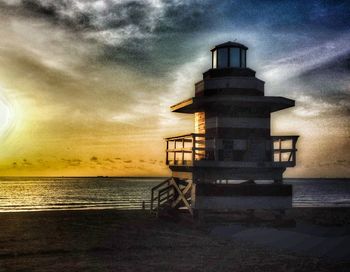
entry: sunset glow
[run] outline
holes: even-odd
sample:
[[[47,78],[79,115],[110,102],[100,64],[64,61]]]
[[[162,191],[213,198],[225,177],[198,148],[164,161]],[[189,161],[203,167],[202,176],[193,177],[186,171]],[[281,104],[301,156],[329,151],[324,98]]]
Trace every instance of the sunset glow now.
[[[344,177],[350,174],[350,151],[349,88],[350,29],[348,23],[349,5],[340,3],[336,5],[304,3],[296,4],[292,2],[246,5],[243,15],[232,1],[177,1],[172,2],[154,1],[90,1],[72,0],[66,4],[62,1],[0,1],[0,130],[1,144],[0,167],[1,175],[44,175],[67,176],[103,175],[116,176],[166,176],[170,173],[165,164],[165,148],[164,137],[194,132],[193,117],[170,112],[169,106],[193,95],[195,83],[201,79],[201,74],[211,67],[210,47],[221,42],[236,39],[249,46],[247,66],[256,71],[258,78],[265,80],[266,95],[283,96],[296,100],[296,108],[272,114],[272,135],[299,134],[297,167],[286,172],[286,177]]]

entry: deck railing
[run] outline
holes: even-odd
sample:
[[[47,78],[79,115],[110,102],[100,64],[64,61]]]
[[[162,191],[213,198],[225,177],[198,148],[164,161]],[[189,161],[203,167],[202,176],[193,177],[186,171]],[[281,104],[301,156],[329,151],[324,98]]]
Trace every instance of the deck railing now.
[[[200,160],[205,158],[205,134],[198,134],[193,133],[189,134],[166,138],[166,164],[177,165],[192,165],[193,161]]]
[[[206,147],[206,141],[205,134],[200,134],[192,133],[179,136],[166,138],[166,164],[176,166],[193,166],[194,162],[203,160],[210,161],[218,160],[218,156],[210,156],[210,154],[218,154],[220,150],[212,147]],[[293,136],[271,136],[271,154],[272,158],[268,161],[275,165],[286,166],[294,166],[296,161],[296,144],[298,136],[291,135]],[[210,140],[215,142],[215,138]]]

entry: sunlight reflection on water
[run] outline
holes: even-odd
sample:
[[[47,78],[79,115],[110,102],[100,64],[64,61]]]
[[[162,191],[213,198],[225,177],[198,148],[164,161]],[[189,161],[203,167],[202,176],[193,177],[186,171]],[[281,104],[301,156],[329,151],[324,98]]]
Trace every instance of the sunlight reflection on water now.
[[[164,179],[157,178],[59,178],[1,178],[0,183],[0,212],[18,211],[70,209],[141,209],[144,200],[147,207],[149,207],[150,189]],[[298,207],[315,207],[319,206],[323,207],[340,206],[350,207],[350,182],[343,180],[301,180],[293,179],[285,182],[293,184],[293,206]]]

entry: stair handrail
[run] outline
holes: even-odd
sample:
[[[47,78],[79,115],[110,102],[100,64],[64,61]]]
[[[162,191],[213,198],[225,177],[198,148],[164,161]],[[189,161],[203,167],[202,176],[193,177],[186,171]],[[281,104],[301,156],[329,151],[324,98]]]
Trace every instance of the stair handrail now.
[[[153,205],[155,200],[157,200],[159,195],[158,196],[154,196],[154,192],[161,187],[165,185],[169,185],[172,179],[171,177],[169,178],[164,181],[153,187],[152,186],[151,192],[151,196],[150,211],[152,212],[154,209]]]

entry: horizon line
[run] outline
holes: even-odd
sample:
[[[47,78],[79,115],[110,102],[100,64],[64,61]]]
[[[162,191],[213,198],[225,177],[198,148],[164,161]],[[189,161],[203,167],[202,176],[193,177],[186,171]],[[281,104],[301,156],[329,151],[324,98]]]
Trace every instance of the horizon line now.
[[[0,179],[3,178],[54,178],[168,178],[171,176],[113,176],[105,175],[75,176],[63,176],[65,175],[59,176],[43,176],[31,175],[11,176],[1,176],[0,174]],[[350,177],[285,177],[287,178],[283,178],[283,180],[294,179],[350,179]],[[244,180],[246,179],[241,179]]]

